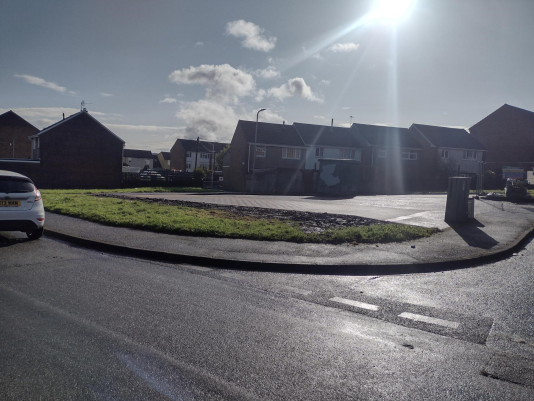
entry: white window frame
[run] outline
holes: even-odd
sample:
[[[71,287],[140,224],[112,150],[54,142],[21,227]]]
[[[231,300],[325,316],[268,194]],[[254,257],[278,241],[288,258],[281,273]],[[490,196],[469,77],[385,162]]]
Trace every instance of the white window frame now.
[[[444,159],[448,159],[449,157],[449,151],[446,149],[441,149],[440,152],[440,157]]]
[[[318,157],[323,157],[324,152],[324,148],[322,147],[316,147],[315,156]]]
[[[402,160],[417,160],[417,152],[414,150],[402,150],[401,157]]]
[[[464,160],[477,160],[477,151],[473,150],[464,150]]]
[[[341,149],[342,152],[341,157],[343,159],[354,159],[355,155],[355,150],[349,149]],[[348,156],[347,158],[347,154],[348,152]]]
[[[193,157],[191,155],[191,151],[187,151],[186,153],[186,157],[189,158]]]
[[[282,148],[282,158],[285,159],[300,160],[301,156],[301,149],[295,148]],[[293,155],[290,154],[293,153]],[[288,155],[289,152],[289,157]]]
[[[191,163],[186,163],[186,170],[189,169],[191,169]]]
[[[210,157],[209,158],[209,153],[201,153],[200,156],[201,159],[209,159]]]
[[[386,157],[386,150],[382,149],[379,149],[377,152],[377,157],[380,158],[385,159]]]
[[[256,157],[260,157],[265,158],[266,156],[266,147],[262,146],[256,146],[255,150],[256,154]]]

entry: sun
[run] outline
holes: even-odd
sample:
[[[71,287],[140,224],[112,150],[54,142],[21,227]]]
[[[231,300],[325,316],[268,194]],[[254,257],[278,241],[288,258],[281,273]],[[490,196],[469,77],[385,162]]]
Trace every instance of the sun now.
[[[380,20],[391,23],[395,23],[407,15],[413,4],[415,0],[375,0],[373,9],[371,13],[373,19]]]

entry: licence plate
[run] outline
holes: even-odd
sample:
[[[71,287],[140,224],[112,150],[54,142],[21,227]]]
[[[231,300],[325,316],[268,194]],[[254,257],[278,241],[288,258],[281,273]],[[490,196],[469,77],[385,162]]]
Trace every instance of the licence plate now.
[[[21,205],[21,201],[19,200],[0,200],[0,207],[20,207]]]

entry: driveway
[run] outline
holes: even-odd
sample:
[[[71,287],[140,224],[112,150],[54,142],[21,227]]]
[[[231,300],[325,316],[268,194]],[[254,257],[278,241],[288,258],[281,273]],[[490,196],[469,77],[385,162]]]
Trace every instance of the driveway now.
[[[141,198],[158,198],[225,205],[243,206],[302,211],[322,213],[353,215],[375,219],[427,227],[436,227],[442,229],[449,227],[444,221],[446,195],[441,194],[425,195],[360,196],[344,199],[313,196],[289,196],[234,194],[200,194],[166,193],[140,194],[127,193],[126,196]]]

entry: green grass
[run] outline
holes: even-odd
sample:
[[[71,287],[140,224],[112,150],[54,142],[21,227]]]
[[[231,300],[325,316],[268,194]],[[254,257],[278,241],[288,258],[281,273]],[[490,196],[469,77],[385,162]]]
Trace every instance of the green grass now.
[[[226,211],[193,208],[189,207],[161,205],[154,203],[88,195],[87,192],[73,192],[69,190],[42,190],[45,210],[112,226],[118,226],[171,234],[262,240],[275,240],[302,243],[375,243],[398,242],[430,236],[439,230],[398,224],[390,224],[334,229],[317,234],[304,233],[297,223],[278,220],[257,219],[235,215]]]
[[[194,187],[141,187],[137,188],[106,189],[44,189],[40,192],[45,192],[51,194],[55,193],[60,194],[70,193],[71,194],[86,194],[109,193],[147,193],[151,192],[162,193],[189,193],[194,192],[198,193],[205,192],[219,192],[222,190]]]

